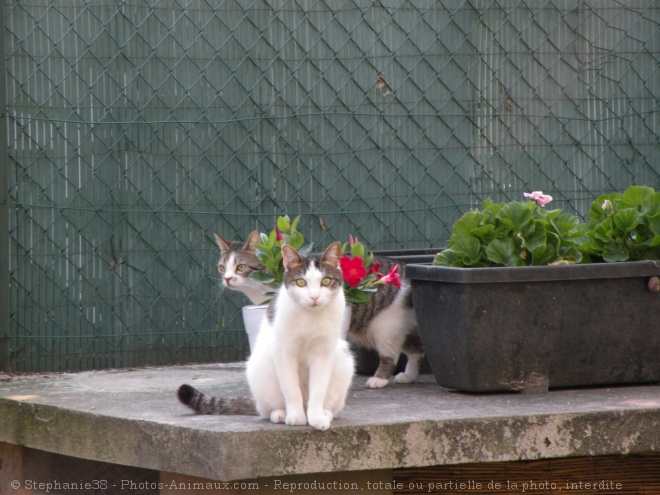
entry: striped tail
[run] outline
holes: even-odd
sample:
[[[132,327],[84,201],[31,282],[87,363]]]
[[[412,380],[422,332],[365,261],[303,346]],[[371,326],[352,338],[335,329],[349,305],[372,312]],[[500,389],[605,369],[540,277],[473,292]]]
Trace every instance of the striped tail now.
[[[184,384],[179,387],[177,395],[180,402],[201,414],[228,415],[258,415],[254,402],[251,398],[244,397],[230,398],[218,398],[205,395],[190,385]]]

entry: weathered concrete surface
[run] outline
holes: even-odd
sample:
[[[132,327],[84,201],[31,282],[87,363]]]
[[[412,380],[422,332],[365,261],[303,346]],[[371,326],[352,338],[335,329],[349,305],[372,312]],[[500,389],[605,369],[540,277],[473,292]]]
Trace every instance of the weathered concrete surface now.
[[[423,376],[415,385],[393,385],[383,390],[364,389],[365,377],[357,377],[346,407],[326,433],[307,427],[287,427],[254,417],[194,415],[176,401],[176,388],[186,382],[214,395],[236,396],[248,394],[243,365],[230,365],[206,365],[14,377],[10,382],[0,382],[0,441],[61,454],[212,479],[228,480],[336,471],[377,470],[416,466],[660,451],[660,386],[643,386],[565,390],[536,395],[506,394],[472,395],[445,390],[437,385],[431,376]]]

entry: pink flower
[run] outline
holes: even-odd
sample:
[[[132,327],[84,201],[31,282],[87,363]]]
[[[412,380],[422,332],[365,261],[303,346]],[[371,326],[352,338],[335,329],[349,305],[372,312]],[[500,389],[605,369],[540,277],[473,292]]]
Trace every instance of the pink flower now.
[[[379,271],[380,267],[380,263],[377,262],[372,265],[369,270],[368,273],[376,273]]]
[[[531,193],[524,193],[524,196],[529,199],[536,201],[538,206],[544,207],[548,204],[553,200],[552,196],[546,195],[541,191],[535,191]]]
[[[351,235],[349,233],[349,245],[352,247],[359,243],[357,236],[355,238]]]
[[[390,284],[395,286],[400,289],[402,286],[400,280],[400,276],[398,272],[399,265],[395,265],[388,274],[383,276],[379,279],[379,283]]]
[[[609,216],[615,215],[614,206],[611,200],[607,199],[605,199],[602,204],[601,207],[605,214]]]
[[[349,256],[345,255],[340,260],[340,267],[344,281],[350,286],[354,288],[358,286],[362,279],[367,275],[367,271],[364,266],[364,262],[362,258],[357,256],[351,259]]]
[[[285,239],[284,235],[282,233],[276,225],[275,229],[276,233],[276,238],[277,242],[283,242]]]

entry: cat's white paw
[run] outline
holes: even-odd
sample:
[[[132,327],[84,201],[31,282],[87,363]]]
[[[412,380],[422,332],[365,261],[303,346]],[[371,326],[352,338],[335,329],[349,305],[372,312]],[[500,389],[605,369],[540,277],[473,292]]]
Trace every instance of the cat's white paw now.
[[[402,372],[395,376],[395,381],[396,383],[405,384],[412,383],[416,380],[418,375]]]
[[[373,376],[368,379],[366,383],[366,387],[371,389],[382,388],[386,387],[389,383],[389,379],[376,378],[378,377]]]
[[[275,410],[271,412],[270,417],[271,422],[276,423],[283,423],[285,422],[286,414],[285,410]]]
[[[332,415],[329,416],[325,413],[321,414],[315,415],[309,415],[309,425],[313,427],[318,430],[324,431],[329,429],[332,421]]]
[[[307,425],[307,419],[304,413],[291,413],[286,415],[285,421],[286,425],[293,426],[302,426]]]

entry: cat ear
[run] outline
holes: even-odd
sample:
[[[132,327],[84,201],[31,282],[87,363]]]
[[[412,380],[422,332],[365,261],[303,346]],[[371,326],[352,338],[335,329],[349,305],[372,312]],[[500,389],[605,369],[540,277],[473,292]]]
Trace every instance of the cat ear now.
[[[214,233],[214,236],[217,244],[221,252],[224,254],[230,250],[230,244],[219,236],[219,235]]]
[[[255,230],[250,233],[246,242],[243,248],[244,250],[249,251],[255,252],[257,250],[256,249],[253,244],[261,243],[261,237],[258,231]]]
[[[286,271],[288,271],[294,267],[303,263],[304,261],[303,257],[293,248],[286,244],[282,246],[282,252],[283,264]]]
[[[341,243],[337,241],[328,246],[322,256],[321,262],[330,264],[334,266],[338,266],[341,255]]]

